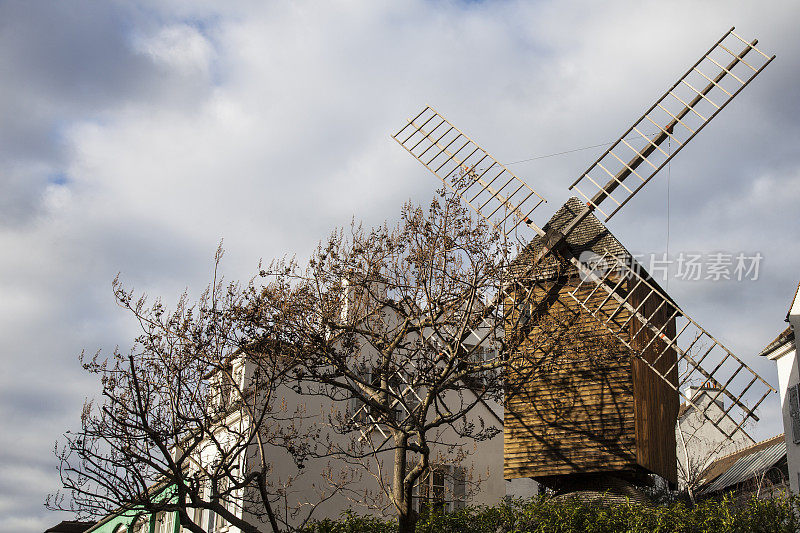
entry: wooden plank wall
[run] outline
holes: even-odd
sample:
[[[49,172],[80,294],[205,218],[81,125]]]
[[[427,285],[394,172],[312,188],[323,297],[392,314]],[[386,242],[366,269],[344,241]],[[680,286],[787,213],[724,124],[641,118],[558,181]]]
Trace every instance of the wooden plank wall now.
[[[633,358],[633,381],[635,416],[637,464],[677,484],[677,464],[675,426],[679,405],[679,394],[660,378],[641,359]],[[672,368],[668,375],[674,384],[677,383],[677,353],[670,348],[659,358],[667,343],[658,338],[641,355],[652,363],[658,359],[654,366],[664,375]],[[641,323],[635,319],[631,321],[630,330],[633,346],[640,350],[645,348],[654,335],[648,328],[640,333]],[[660,328],[665,324],[675,309],[666,302],[653,316],[654,324]],[[645,288],[638,288],[632,293],[630,299],[633,306],[637,309],[649,291]],[[659,302],[652,297],[646,300],[642,309],[642,314],[649,317],[656,310]],[[669,338],[674,337],[676,324],[673,318],[667,325],[664,331]]]
[[[577,283],[575,277],[537,283],[533,298],[539,304],[518,348],[511,353],[505,407],[504,440],[504,474],[506,478],[531,477],[606,471],[633,471],[636,467],[636,444],[633,379],[630,353],[607,333],[593,317],[583,311],[566,293]],[[520,319],[518,309],[506,329],[506,336],[515,334],[513,323]],[[606,294],[598,290],[593,297],[601,302]],[[615,319],[624,322],[628,316],[621,312]]]

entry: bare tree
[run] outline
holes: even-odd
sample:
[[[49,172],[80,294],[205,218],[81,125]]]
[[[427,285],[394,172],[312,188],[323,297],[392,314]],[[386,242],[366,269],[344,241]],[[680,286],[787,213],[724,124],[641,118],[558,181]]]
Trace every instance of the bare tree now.
[[[302,268],[294,261],[277,261],[262,270],[263,284],[227,285],[216,280],[194,306],[184,296],[170,312],[159,302],[149,305],[114,281],[116,300],[137,319],[143,330],[131,351],[83,361],[86,369],[102,378],[103,401],[86,404],[78,433],[68,433],[57,450],[64,490],[48,499],[48,506],[96,516],[133,508],[148,513],[177,511],[182,525],[199,533],[215,516],[247,532],[268,523],[274,532],[306,523],[320,504],[341,493],[354,494],[350,483],[358,479],[354,465],[377,481],[375,493],[358,495],[362,502],[397,515],[400,531],[412,531],[417,518],[413,508],[414,491],[428,475],[434,480],[445,472],[464,485],[480,483],[481,475],[457,469],[478,442],[495,437],[503,421],[490,407],[504,396],[506,359],[524,338],[508,320],[529,322],[535,313],[520,313],[508,263],[514,248],[483,222],[471,219],[457,198],[440,193],[427,210],[406,204],[397,228],[380,227],[367,232],[357,225],[333,233]],[[316,484],[297,483],[307,462],[335,457]],[[286,463],[294,464],[294,472],[285,474]],[[427,496],[441,499],[434,486]]]
[[[291,386],[293,375],[292,365],[276,343],[266,340],[254,343],[249,334],[248,288],[216,281],[216,269],[213,283],[194,306],[184,294],[171,312],[159,300],[149,306],[144,297],[136,298],[115,279],[114,292],[117,302],[138,321],[142,332],[128,353],[116,350],[108,357],[81,358],[84,368],[102,379],[102,400],[85,403],[78,432],[67,432],[56,449],[63,488],[47,498],[48,508],[71,510],[83,517],[100,517],[120,511],[153,513],[177,511],[182,527],[200,533],[211,523],[225,521],[245,531],[258,531],[267,523],[274,532],[288,528],[293,518],[305,523],[319,503],[338,491],[336,475],[327,476],[332,485],[325,494],[311,495],[295,504],[287,497],[310,455],[320,456],[315,444],[316,418],[303,411],[301,406],[287,407],[282,391]],[[279,460],[285,472],[288,463],[294,465],[291,475],[277,477],[275,464]],[[217,267],[222,256],[221,247],[216,256]]]
[[[510,245],[483,222],[472,219],[457,198],[441,192],[427,210],[407,204],[402,211],[401,223],[395,228],[381,227],[368,231],[354,223],[348,231],[340,230],[320,245],[304,268],[293,261],[276,261],[260,272],[265,280],[262,292],[253,295],[254,337],[281,341],[296,362],[297,391],[304,395],[322,396],[338,406],[327,419],[336,433],[350,438],[331,441],[328,451],[367,469],[378,482],[378,498],[358,497],[397,515],[400,532],[413,531],[416,518],[412,505],[415,486],[442,461],[457,465],[472,449],[475,442],[491,438],[499,432],[503,421],[475,415],[477,406],[502,399],[505,355],[513,351],[518,335],[504,336],[501,292],[508,283]]]

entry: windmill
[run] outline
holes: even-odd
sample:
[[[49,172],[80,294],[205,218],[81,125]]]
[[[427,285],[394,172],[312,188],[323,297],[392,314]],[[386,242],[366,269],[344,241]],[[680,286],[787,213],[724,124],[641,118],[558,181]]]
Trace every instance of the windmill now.
[[[758,419],[755,410],[774,389],[733,353],[691,318],[640,266],[604,225],[774,59],[730,29],[707,51],[569,187],[583,199],[571,198],[543,228],[534,223],[533,212],[545,202],[544,198],[428,105],[392,137],[478,213],[504,234],[530,229],[536,234],[513,263],[514,283],[502,291],[489,306],[503,306],[506,334],[524,333],[529,340],[518,351],[545,352],[553,335],[530,321],[532,316],[559,307],[572,318],[566,330],[592,330],[598,337],[609,336],[618,349],[603,361],[582,361],[573,357],[555,361],[548,369],[527,375],[520,354],[508,354],[509,381],[521,385],[505,402],[505,478],[532,477],[554,488],[582,474],[612,474],[641,480],[643,474],[656,473],[672,483],[676,482],[675,423],[680,395],[728,437],[744,431],[746,422]],[[696,405],[685,389],[690,385],[710,391],[714,403],[726,406],[713,414]]]

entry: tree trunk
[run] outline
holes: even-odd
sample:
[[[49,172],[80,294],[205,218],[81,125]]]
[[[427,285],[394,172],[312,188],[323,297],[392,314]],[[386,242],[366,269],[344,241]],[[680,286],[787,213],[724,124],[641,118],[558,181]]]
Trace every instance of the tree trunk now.
[[[397,513],[399,533],[414,533],[416,521],[411,506],[410,490],[406,490],[405,481],[407,465],[406,458],[408,437],[405,435],[395,437],[394,480],[393,481],[392,494]]]

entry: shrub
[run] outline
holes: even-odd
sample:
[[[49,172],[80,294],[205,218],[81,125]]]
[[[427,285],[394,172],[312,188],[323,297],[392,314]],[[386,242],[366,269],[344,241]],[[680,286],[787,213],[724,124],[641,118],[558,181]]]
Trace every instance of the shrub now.
[[[728,497],[717,500],[709,500],[693,505],[678,501],[659,506],[645,506],[631,502],[607,505],[569,500],[554,500],[543,496],[527,500],[509,500],[493,507],[471,507],[448,514],[435,513],[418,520],[416,533],[684,533],[707,532],[743,533],[747,532],[766,533],[800,532],[800,497],[784,497],[764,500],[756,499],[741,501]],[[347,510],[338,521],[326,520],[313,523],[302,533],[388,533],[396,531],[396,526],[391,520],[356,515]]]

